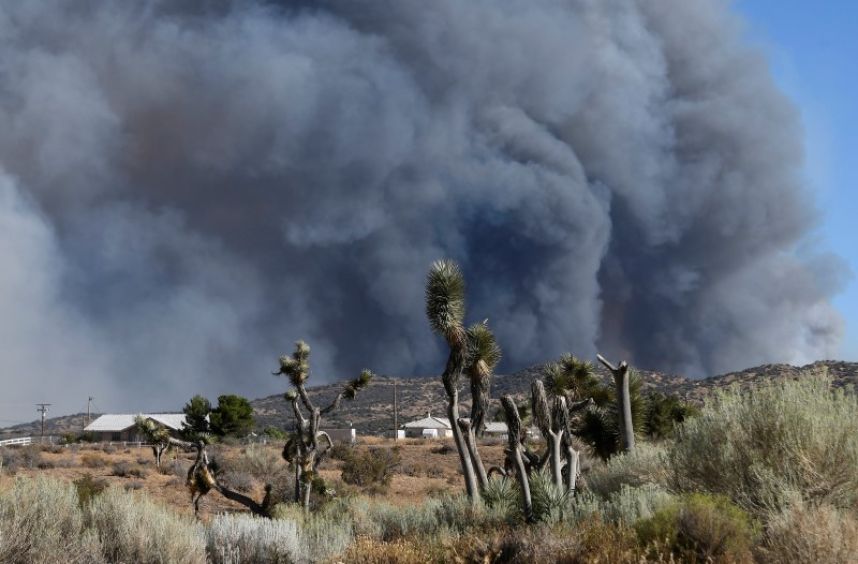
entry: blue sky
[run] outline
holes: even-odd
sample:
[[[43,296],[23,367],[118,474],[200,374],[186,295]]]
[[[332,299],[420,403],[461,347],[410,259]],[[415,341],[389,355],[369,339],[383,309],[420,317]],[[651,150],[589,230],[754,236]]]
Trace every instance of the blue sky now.
[[[853,273],[844,291],[834,302],[847,322],[846,337],[841,348],[840,359],[858,360],[858,233],[855,228],[858,218],[858,111],[858,3],[853,0],[831,0],[824,2],[808,0],[736,0],[734,6],[747,20],[749,38],[763,48],[769,59],[775,78],[800,109],[806,133],[807,173],[817,195],[817,202],[824,215],[819,234],[823,246],[844,258]]]

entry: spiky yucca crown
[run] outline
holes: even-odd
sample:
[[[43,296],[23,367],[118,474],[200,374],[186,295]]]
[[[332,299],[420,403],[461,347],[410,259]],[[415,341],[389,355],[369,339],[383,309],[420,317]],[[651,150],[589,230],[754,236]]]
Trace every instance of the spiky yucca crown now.
[[[151,442],[159,442],[165,440],[169,437],[169,433],[166,428],[158,425],[151,420],[144,417],[140,414],[135,417],[135,424],[138,430]]]
[[[427,276],[426,295],[426,313],[433,331],[441,335],[449,342],[457,342],[463,338],[463,323],[465,312],[465,287],[464,278],[459,267],[453,260],[440,260],[433,263]]]
[[[293,385],[298,386],[305,383],[309,375],[309,363],[310,347],[304,341],[300,340],[295,343],[295,350],[290,357],[286,355],[279,357],[280,371],[274,374],[288,376]]]
[[[589,395],[590,389],[600,384],[594,374],[593,365],[589,362],[581,360],[570,354],[563,354],[558,361],[547,364],[543,370],[544,381],[550,394],[560,396],[569,394],[584,397]]]
[[[366,387],[372,380],[376,376],[373,372],[367,369],[364,369],[357,378],[349,382],[344,388],[343,393],[343,397],[350,400],[355,398],[358,391]]]
[[[482,377],[489,376],[500,361],[502,355],[501,350],[491,330],[488,328],[487,321],[471,325],[467,330],[468,346],[468,367],[472,375]]]

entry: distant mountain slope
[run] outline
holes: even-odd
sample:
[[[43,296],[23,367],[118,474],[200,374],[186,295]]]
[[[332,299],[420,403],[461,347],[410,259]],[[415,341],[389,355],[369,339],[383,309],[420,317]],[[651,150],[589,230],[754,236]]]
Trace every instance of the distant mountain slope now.
[[[442,415],[445,407],[443,390],[440,379],[436,377],[406,378],[379,377],[352,402],[343,402],[341,410],[323,420],[326,427],[344,427],[352,423],[361,433],[378,433],[393,428],[393,389],[395,381],[398,387],[400,424],[430,412]],[[695,381],[681,376],[651,371],[637,370],[643,381],[644,390],[678,395],[690,401],[700,403],[714,390],[735,384],[744,387],[767,380],[781,378],[795,378],[802,374],[826,369],[833,379],[835,386],[855,385],[858,381],[858,364],[839,361],[819,361],[809,365],[798,367],[782,364],[765,365]],[[292,425],[292,416],[281,394],[252,401],[259,428],[267,426],[288,427]],[[521,397],[529,393],[530,383],[539,376],[541,367],[534,366],[510,375],[496,375],[492,387],[492,398],[498,398],[505,393]],[[334,398],[342,385],[332,384],[309,389],[310,397],[320,405],[325,405]],[[604,380],[609,381],[608,372],[598,366],[597,371]],[[469,407],[469,401],[461,401],[464,407]],[[462,396],[470,397],[466,388]]]
[[[398,391],[400,424],[424,415],[428,412],[443,415],[445,405],[443,388],[438,376],[405,378],[378,377],[351,402],[343,401],[341,409],[322,420],[325,427],[346,427],[353,424],[362,434],[379,433],[393,428],[393,391],[395,382]],[[827,370],[837,387],[858,385],[858,363],[828,360],[799,367],[783,364],[769,364],[699,380],[652,371],[638,370],[643,382],[644,390],[678,395],[690,401],[700,403],[715,390],[735,384],[745,388],[766,380],[797,377],[805,373]],[[291,411],[282,394],[252,400],[257,426],[261,430],[268,426],[290,428],[293,423]],[[492,397],[497,398],[508,393],[521,397],[528,393],[531,381],[539,376],[541,366],[534,366],[509,375],[496,375],[492,387]],[[46,420],[46,434],[58,435],[67,432],[78,432],[83,429],[86,415],[81,413]],[[329,384],[310,388],[309,393],[314,402],[321,406],[327,405],[341,389],[342,384]],[[0,429],[0,438],[11,436],[39,435],[40,421],[30,423]],[[603,379],[609,380],[608,373],[599,367],[598,372]],[[469,401],[462,401],[463,408],[469,408]],[[470,396],[466,388],[463,393],[464,399]]]

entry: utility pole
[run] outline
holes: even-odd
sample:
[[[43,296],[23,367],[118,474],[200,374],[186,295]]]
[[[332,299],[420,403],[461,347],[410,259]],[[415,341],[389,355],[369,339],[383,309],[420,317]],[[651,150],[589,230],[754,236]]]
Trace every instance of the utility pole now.
[[[393,381],[394,396],[393,400],[394,416],[394,440],[398,442],[398,397],[397,382],[395,378]]]
[[[91,407],[91,402],[93,401],[94,397],[90,396],[89,395],[87,405],[87,409],[86,422],[85,427],[89,425],[90,421]]]
[[[41,442],[45,441],[44,440],[45,422],[45,418],[47,411],[47,407],[53,404],[48,403],[37,403],[38,408],[37,411],[41,413]]]

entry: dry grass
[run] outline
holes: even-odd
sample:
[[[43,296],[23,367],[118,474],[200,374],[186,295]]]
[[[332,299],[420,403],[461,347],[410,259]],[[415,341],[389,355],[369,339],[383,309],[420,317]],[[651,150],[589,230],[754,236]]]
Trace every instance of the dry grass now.
[[[189,495],[184,486],[184,476],[193,459],[192,453],[171,453],[163,459],[165,468],[176,470],[162,475],[154,470],[154,458],[149,447],[111,448],[105,450],[96,445],[82,445],[69,448],[47,448],[38,453],[43,468],[21,464],[16,468],[19,476],[45,476],[72,482],[88,475],[110,486],[127,487],[133,480],[148,497],[189,516],[193,513]],[[456,450],[446,454],[438,453],[443,441],[412,439],[398,440],[366,437],[355,447],[358,453],[372,448],[398,446],[402,462],[395,471],[387,491],[377,498],[398,506],[413,505],[443,494],[458,494],[464,492]],[[269,470],[283,471],[285,467],[280,456],[281,445],[276,443],[268,446],[218,446],[215,450],[225,471],[246,472],[253,476],[252,482],[244,481],[241,489],[257,499],[263,498],[264,474]],[[201,503],[201,516],[205,522],[222,512],[244,511],[243,507],[215,494],[208,494]],[[330,484],[340,483],[342,461],[328,459],[319,473]],[[499,464],[503,457],[503,447],[499,445],[486,445],[480,448],[487,465]],[[4,470],[0,475],[0,490],[8,488],[12,482],[12,476]],[[113,472],[118,468],[133,468],[134,472]]]

